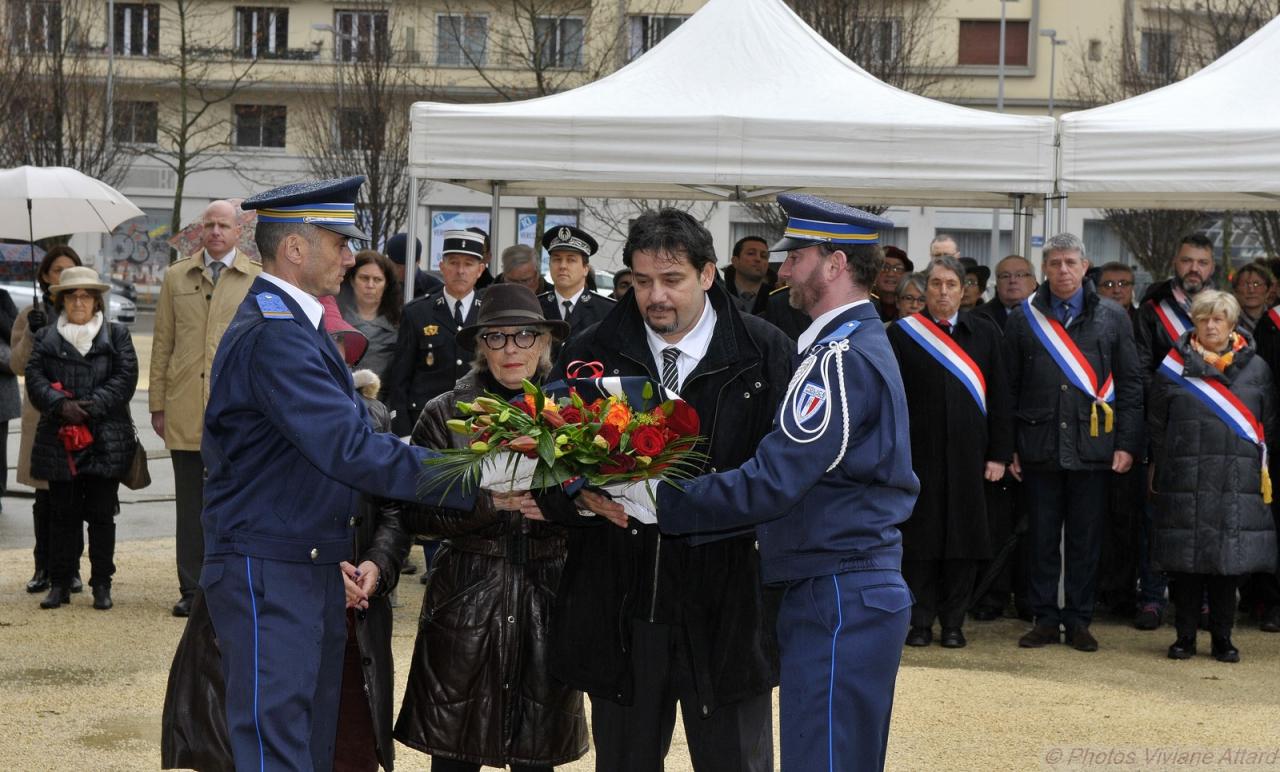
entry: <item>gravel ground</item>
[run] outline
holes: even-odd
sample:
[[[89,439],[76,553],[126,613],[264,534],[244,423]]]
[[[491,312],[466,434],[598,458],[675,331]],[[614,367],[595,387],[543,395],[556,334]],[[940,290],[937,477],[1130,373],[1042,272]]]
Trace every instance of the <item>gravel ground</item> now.
[[[1120,624],[1095,624],[1103,651],[1087,655],[1059,646],[1037,651],[1017,650],[1015,642],[1025,626],[1015,620],[969,624],[970,647],[960,651],[907,649],[900,674],[888,765],[901,770],[946,769],[1180,769],[1193,763],[1154,755],[1177,749],[1209,751],[1213,762],[1201,768],[1280,769],[1280,761],[1266,756],[1261,764],[1225,763],[1223,752],[1240,749],[1274,753],[1280,740],[1280,638],[1244,626],[1235,636],[1244,661],[1237,665],[1220,664],[1203,655],[1184,663],[1163,658],[1172,632],[1140,633]],[[0,767],[16,770],[141,770],[157,768],[161,708],[168,666],[183,622],[170,617],[173,540],[151,539],[120,543],[112,612],[93,611],[87,592],[62,609],[42,612],[37,605],[41,596],[22,592],[31,556],[27,550],[0,550],[0,691]],[[404,679],[423,587],[411,577],[402,587],[395,643],[400,679]],[[397,769],[427,770],[427,757],[400,746]],[[670,771],[691,769],[682,737],[677,736],[668,764]],[[591,770],[590,756],[565,770]],[[1123,763],[1099,763],[1108,750]]]

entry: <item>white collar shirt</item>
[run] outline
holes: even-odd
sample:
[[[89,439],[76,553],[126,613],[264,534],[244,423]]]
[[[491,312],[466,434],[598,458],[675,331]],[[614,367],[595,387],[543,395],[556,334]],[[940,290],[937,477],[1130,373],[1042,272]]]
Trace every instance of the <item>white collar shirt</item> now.
[[[259,275],[265,280],[275,285],[292,298],[302,309],[314,329],[319,329],[324,312],[323,306],[315,297],[285,280],[264,271]]]
[[[864,298],[827,311],[816,319],[812,323],[799,338],[797,342],[797,352],[804,355],[814,344],[821,331],[833,320],[850,309],[870,301]]]
[[[704,297],[704,305],[700,318],[684,337],[678,343],[669,343],[645,324],[646,339],[657,367],[657,372],[661,375],[663,363],[663,350],[675,346],[680,352],[677,362],[678,380],[681,389],[688,375],[692,373],[708,350],[717,321],[717,315],[709,299]]]

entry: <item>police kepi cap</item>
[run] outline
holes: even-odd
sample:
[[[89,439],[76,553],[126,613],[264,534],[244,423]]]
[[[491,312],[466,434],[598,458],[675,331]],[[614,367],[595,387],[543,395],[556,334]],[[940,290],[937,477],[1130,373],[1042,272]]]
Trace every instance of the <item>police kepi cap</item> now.
[[[578,252],[588,259],[598,250],[598,245],[595,239],[584,231],[576,227],[567,225],[561,225],[547,230],[544,234],[542,240],[542,246],[548,253],[558,250],[570,250]]]
[[[782,238],[770,248],[770,252],[782,252],[822,243],[871,245],[879,243],[879,232],[894,228],[892,221],[866,211],[806,194],[781,194],[776,199],[789,218]]]
[[[366,179],[363,175],[343,178],[291,184],[254,195],[242,202],[241,207],[246,210],[257,210],[258,223],[301,223],[323,228],[355,239],[366,240],[370,238],[356,223],[356,203],[359,191]]]
[[[475,232],[468,230],[450,230],[444,232],[442,239],[442,255],[453,253],[459,253],[472,256],[481,261],[484,261],[484,238]]]

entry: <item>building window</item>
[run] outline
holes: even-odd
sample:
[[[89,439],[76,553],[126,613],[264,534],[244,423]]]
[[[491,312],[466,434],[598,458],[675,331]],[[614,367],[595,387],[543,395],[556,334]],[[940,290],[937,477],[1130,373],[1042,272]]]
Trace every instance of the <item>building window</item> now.
[[[485,61],[487,34],[487,16],[438,15],[437,20],[436,47],[436,62],[438,66],[456,67],[465,66],[483,66]]]
[[[1176,39],[1174,33],[1154,30],[1143,30],[1141,34],[1139,67],[1143,74],[1171,80],[1175,77],[1175,61]]]
[[[537,64],[539,68],[551,68],[574,69],[582,66],[584,20],[580,18],[564,17],[540,17],[535,20],[535,49],[537,53]]]
[[[960,20],[958,65],[979,65],[998,66],[999,60],[1000,22],[996,21]],[[1006,29],[1005,66],[1028,66],[1029,21],[1006,21]]]
[[[264,58],[271,58],[283,55],[288,46],[288,10],[283,8],[240,7],[236,9],[236,52],[238,56],[251,59]]]
[[[337,119],[337,142],[340,150],[365,150],[368,146],[366,136],[369,129],[369,114],[362,110],[354,109],[343,109],[338,112]]]
[[[646,52],[656,45],[688,19],[688,16],[658,15],[634,15],[629,18],[629,37],[628,60],[632,60]]]
[[[52,52],[60,47],[62,36],[62,8],[59,0],[9,0],[9,22],[11,43],[15,49],[26,52]]]
[[[286,107],[274,105],[235,105],[235,145],[239,147],[256,147],[285,148],[286,124]]]
[[[1094,62],[1098,62],[1102,61],[1103,55],[1103,43],[1101,39],[1089,39],[1088,46],[1088,60]]]
[[[336,11],[337,45],[337,57],[339,61],[367,61],[371,58],[388,59],[390,51],[388,32],[388,15],[386,11]]]
[[[114,7],[114,49],[117,54],[128,56],[158,56],[159,30],[159,4],[117,3]]]
[[[116,102],[113,120],[113,133],[116,141],[122,143],[156,144],[158,132],[158,103],[145,101]]]
[[[888,64],[897,60],[900,46],[901,20],[896,18],[881,18],[879,19],[867,19],[860,22],[854,31],[858,36],[856,49],[860,54],[860,59],[865,62],[881,64]]]

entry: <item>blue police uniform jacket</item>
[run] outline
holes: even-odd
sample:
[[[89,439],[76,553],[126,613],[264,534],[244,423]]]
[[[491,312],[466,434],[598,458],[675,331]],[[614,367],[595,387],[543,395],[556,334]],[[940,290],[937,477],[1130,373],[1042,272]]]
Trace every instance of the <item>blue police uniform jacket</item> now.
[[[355,391],[349,369],[327,335],[314,327],[295,301],[268,281],[257,278],[225,334],[215,356],[201,452],[207,470],[203,516],[206,556],[233,554],[295,562],[336,563],[350,558],[351,518],[356,511],[358,492],[407,501],[442,500],[441,493],[434,490],[419,498],[417,489],[425,458],[435,454],[420,448],[410,448],[393,435],[373,433],[366,422],[364,404]],[[442,506],[470,511],[475,497],[455,489],[442,502]]]
[[[906,400],[898,367],[877,312],[869,302],[846,309],[824,328],[800,365],[781,404],[773,430],[761,442],[754,457],[737,469],[658,487],[657,508],[660,528],[669,533],[724,531],[755,524],[764,582],[781,583],[856,570],[900,569],[902,552],[899,525],[910,516],[920,486],[912,469]]]

